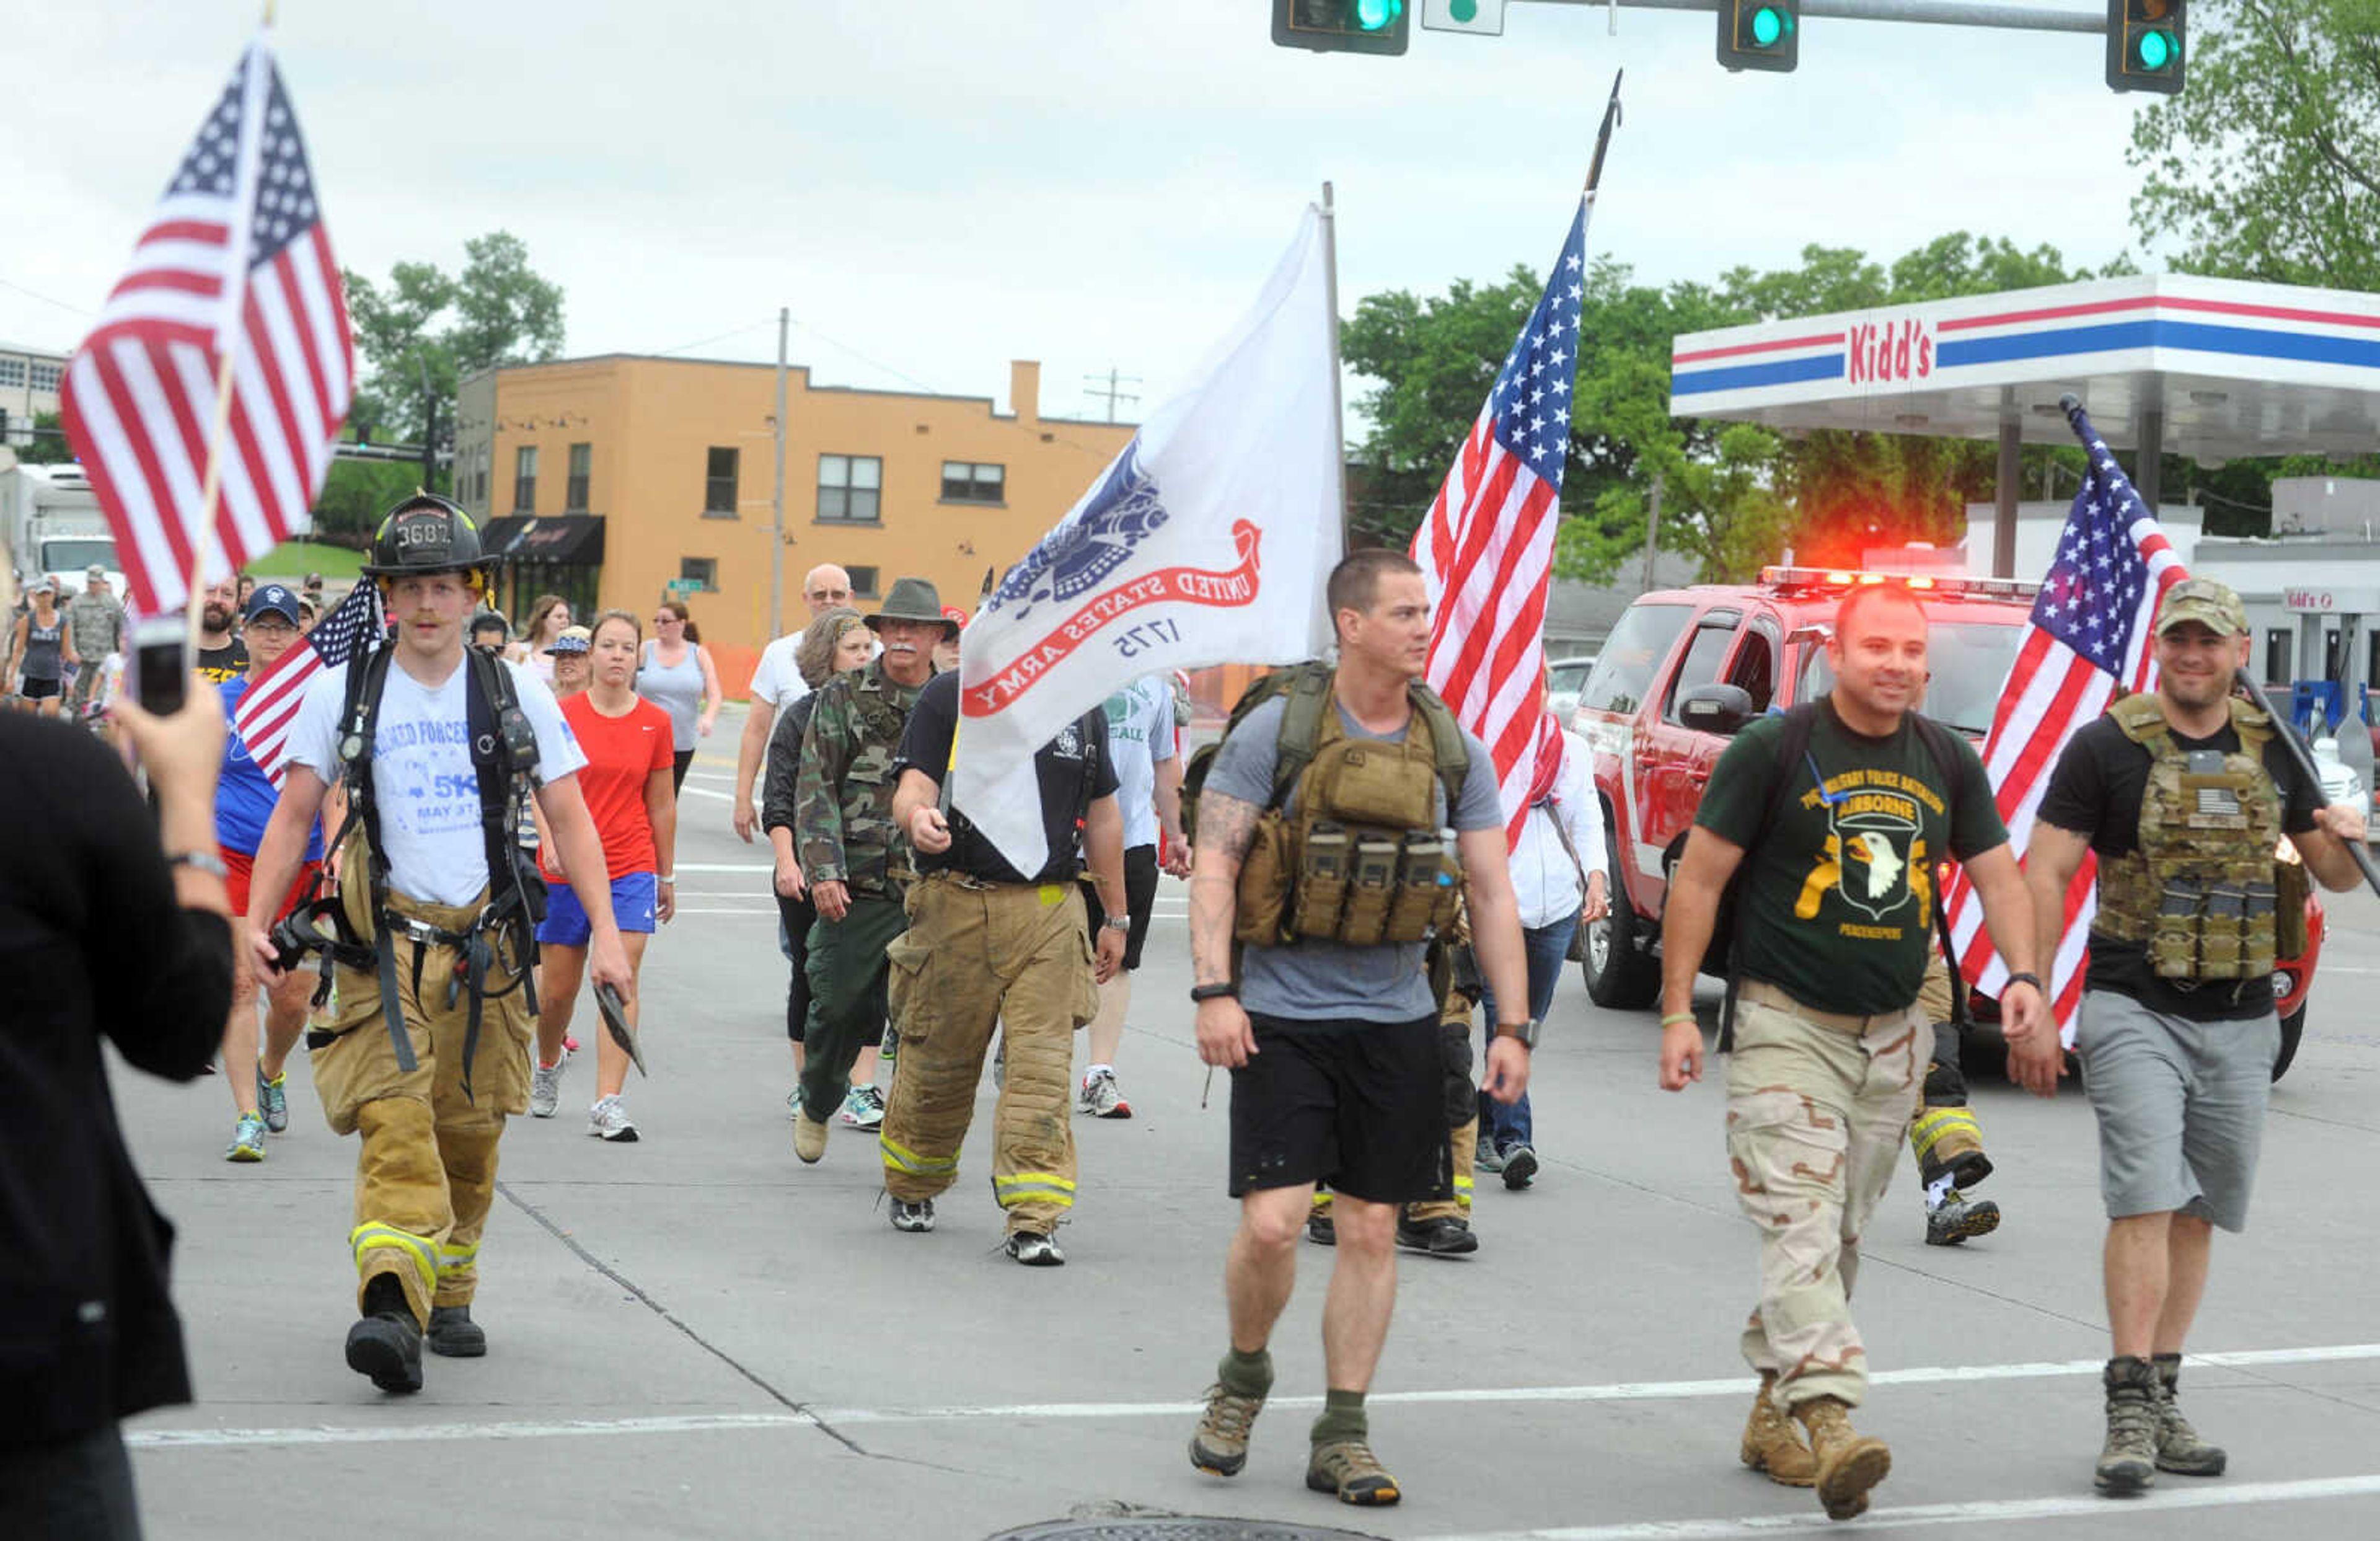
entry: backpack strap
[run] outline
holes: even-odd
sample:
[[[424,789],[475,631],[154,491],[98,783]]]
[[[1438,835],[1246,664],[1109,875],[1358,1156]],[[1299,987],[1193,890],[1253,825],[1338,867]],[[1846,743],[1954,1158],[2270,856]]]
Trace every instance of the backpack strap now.
[[[1426,723],[1432,737],[1434,763],[1444,791],[1447,821],[1451,824],[1470,770],[1470,757],[1462,728],[1444,701],[1427,685],[1417,681],[1409,686],[1409,698]]]
[[[1269,807],[1280,807],[1318,752],[1326,711],[1330,704],[1336,671],[1317,661],[1309,661],[1288,672],[1293,676],[1282,691],[1286,700],[1277,737],[1276,763]]]
[[[372,772],[373,745],[378,715],[395,648],[394,642],[384,642],[360,660],[349,661],[338,750],[350,800],[350,820],[360,820],[365,833],[369,893],[367,900],[385,1029],[390,1037],[395,1062],[400,1071],[410,1074],[419,1066],[403,1020],[392,932],[385,916],[390,868],[382,841]]]

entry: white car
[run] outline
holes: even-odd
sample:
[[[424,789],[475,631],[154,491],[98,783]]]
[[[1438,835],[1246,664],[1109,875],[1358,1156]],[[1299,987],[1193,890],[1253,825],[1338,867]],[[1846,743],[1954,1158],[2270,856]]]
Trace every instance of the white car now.
[[[2332,806],[2345,805],[2369,808],[2368,795],[2361,775],[2341,760],[2338,739],[2326,735],[2313,739],[2311,748],[2325,801]]]

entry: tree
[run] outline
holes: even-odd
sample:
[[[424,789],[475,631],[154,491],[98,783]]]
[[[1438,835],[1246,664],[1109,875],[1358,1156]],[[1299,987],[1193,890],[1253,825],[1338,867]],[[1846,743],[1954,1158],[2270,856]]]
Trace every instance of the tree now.
[[[419,443],[428,433],[436,405],[436,446],[443,458],[453,443],[452,403],[459,379],[493,366],[547,360],[560,355],[565,336],[563,290],[530,269],[525,244],[509,233],[499,231],[466,241],[467,261],[461,273],[450,276],[432,263],[409,261],[395,264],[384,287],[351,271],[343,273],[351,322],[369,372],[348,419],[359,438]]]
[[[313,506],[313,537],[327,543],[360,550],[366,549],[382,516],[418,487],[420,473],[418,464],[334,459]]]
[[[2380,221],[2380,0],[2202,0],[2193,18],[2187,90],[2146,107],[2134,120],[2129,163],[2148,174],[2131,204],[2134,225],[2144,244],[2170,246],[2180,270],[2223,276],[2362,290],[2380,289],[2380,249],[2371,238]]]

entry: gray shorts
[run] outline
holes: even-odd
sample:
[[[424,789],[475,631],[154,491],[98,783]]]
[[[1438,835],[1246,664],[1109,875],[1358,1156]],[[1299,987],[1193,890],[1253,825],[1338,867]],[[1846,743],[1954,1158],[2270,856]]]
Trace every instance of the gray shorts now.
[[[2258,1158],[2272,1072],[2280,1044],[2277,1016],[2202,1023],[2153,1011],[2129,995],[2101,989],[2082,995],[2075,1048],[2082,1062],[2084,1086],[2098,1122],[2103,1200],[2109,1218],[2180,1211],[2235,1232],[2243,1230]]]

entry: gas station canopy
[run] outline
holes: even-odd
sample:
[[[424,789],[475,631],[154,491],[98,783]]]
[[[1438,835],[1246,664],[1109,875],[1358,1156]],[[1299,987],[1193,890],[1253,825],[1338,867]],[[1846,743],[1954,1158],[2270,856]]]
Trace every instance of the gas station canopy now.
[[[1782,431],[1827,429],[1988,440],[2074,443],[2058,399],[2065,392],[2079,395],[2102,436],[2116,448],[2153,445],[2204,462],[2295,453],[2354,455],[2380,447],[2380,295],[2175,275],[2125,277],[1680,334],[1672,345],[1672,415],[1759,423]]]

